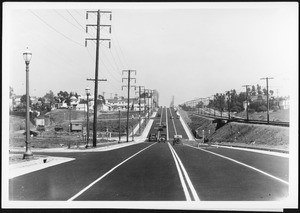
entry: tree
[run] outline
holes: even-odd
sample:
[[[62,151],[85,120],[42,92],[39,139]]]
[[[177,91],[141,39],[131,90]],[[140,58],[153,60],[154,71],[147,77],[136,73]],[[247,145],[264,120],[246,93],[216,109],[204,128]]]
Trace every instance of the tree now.
[[[26,94],[22,96],[21,99],[21,103],[23,107],[26,107],[27,100],[26,99]],[[29,98],[29,106],[33,105],[32,104],[32,101],[30,99],[30,95]]]
[[[220,93],[216,93],[214,103],[215,101],[214,106],[214,107],[220,111],[221,112],[221,116],[222,116],[222,112],[224,111],[226,105],[225,100],[225,94]]]
[[[254,96],[257,94],[256,91],[254,84],[253,86],[252,84],[251,95]]]
[[[257,93],[258,95],[262,95],[263,94],[261,90],[261,87],[258,83],[257,85]]]
[[[44,99],[48,101],[50,104],[50,109],[53,104],[54,102],[55,104],[54,95],[54,94],[52,90],[50,90],[48,94],[47,92],[44,96]]]
[[[14,92],[13,88],[10,86],[9,87],[9,98],[13,98],[11,97],[15,95]]]
[[[204,104],[201,100],[200,102],[197,103],[196,108],[203,108]]]
[[[64,102],[68,104],[66,105],[70,105],[70,97],[68,92],[64,91],[65,92],[61,91],[57,94],[57,96],[61,103]]]

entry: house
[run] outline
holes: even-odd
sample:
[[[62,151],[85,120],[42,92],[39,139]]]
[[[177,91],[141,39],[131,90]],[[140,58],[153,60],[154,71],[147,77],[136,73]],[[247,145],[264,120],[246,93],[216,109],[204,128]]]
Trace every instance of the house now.
[[[127,110],[128,104],[128,99],[115,97],[116,98],[111,99],[107,99],[105,105],[107,105],[109,111],[114,111],[119,110],[123,111]],[[134,111],[138,111],[139,109],[139,99],[137,98],[133,98],[129,99],[129,105],[131,110],[133,108]],[[141,109],[143,112],[145,105],[144,99],[141,99]]]

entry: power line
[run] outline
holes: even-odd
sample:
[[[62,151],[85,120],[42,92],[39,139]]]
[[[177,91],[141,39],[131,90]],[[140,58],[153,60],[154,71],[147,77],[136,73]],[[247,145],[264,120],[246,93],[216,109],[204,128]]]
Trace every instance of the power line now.
[[[85,30],[85,29],[77,20],[67,9],[66,10],[70,15],[82,29]]]
[[[115,37],[116,41],[117,44],[124,59],[125,64],[128,66],[128,64],[122,50],[118,41],[116,33],[116,30],[113,31],[115,32],[111,35]]]
[[[75,43],[80,46],[84,46],[83,47],[85,46],[81,44],[80,43],[75,41],[62,33],[57,30],[45,21],[31,10],[29,11],[34,15],[45,24],[53,30],[67,39],[73,42],[74,43]]]
[[[81,31],[81,29],[77,26],[71,22],[62,15],[56,10],[54,10],[55,12],[65,20],[76,28]]]

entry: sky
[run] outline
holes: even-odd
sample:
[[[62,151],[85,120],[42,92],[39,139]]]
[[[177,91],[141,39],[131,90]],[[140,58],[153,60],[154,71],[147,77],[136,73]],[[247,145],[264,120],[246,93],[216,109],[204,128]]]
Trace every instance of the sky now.
[[[96,15],[91,13],[86,21],[86,11],[104,10],[112,12],[112,21],[107,14],[101,14],[101,24],[111,24],[111,35],[107,27],[101,27],[100,38],[111,38],[111,49],[107,41],[100,42],[99,79],[108,79],[99,83],[98,94],[104,94],[105,98],[110,98],[117,94],[127,97],[127,88],[120,89],[127,84],[127,74],[122,70],[136,70],[136,75],[132,72],[132,85],[143,86],[147,89],[156,89],[159,93],[159,105],[169,106],[174,95],[175,105],[198,98],[204,98],[233,89],[239,92],[245,91],[245,84],[266,86],[266,81],[260,78],[273,77],[269,81],[269,88],[280,96],[287,96],[298,90],[298,3],[155,3],[91,3],[6,3],[3,12],[3,75],[7,89],[10,85],[18,96],[25,94],[26,82],[25,64],[22,55],[28,46],[33,55],[30,64],[29,80],[30,84],[30,95],[41,97],[51,90],[56,94],[60,91],[75,92],[84,95],[87,85],[94,91],[94,83],[85,79],[95,77],[95,59],[96,45],[94,41],[88,41],[85,48],[85,38],[96,38],[96,29],[90,26],[88,33],[85,32],[86,24],[96,24]],[[137,91],[131,89],[131,97],[137,96]]]

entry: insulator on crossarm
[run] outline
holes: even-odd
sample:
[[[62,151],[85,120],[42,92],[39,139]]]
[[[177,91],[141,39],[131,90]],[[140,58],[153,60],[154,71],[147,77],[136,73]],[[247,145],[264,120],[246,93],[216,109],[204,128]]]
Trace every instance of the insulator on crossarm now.
[[[110,25],[109,32],[111,35],[111,27]]]
[[[88,19],[88,13],[86,13],[86,19]]]
[[[110,22],[112,19],[112,14],[110,14]]]
[[[88,26],[86,26],[86,33],[88,33]]]
[[[87,47],[87,40],[85,40],[85,47]]]
[[[109,40],[109,50],[111,47],[111,42]]]

